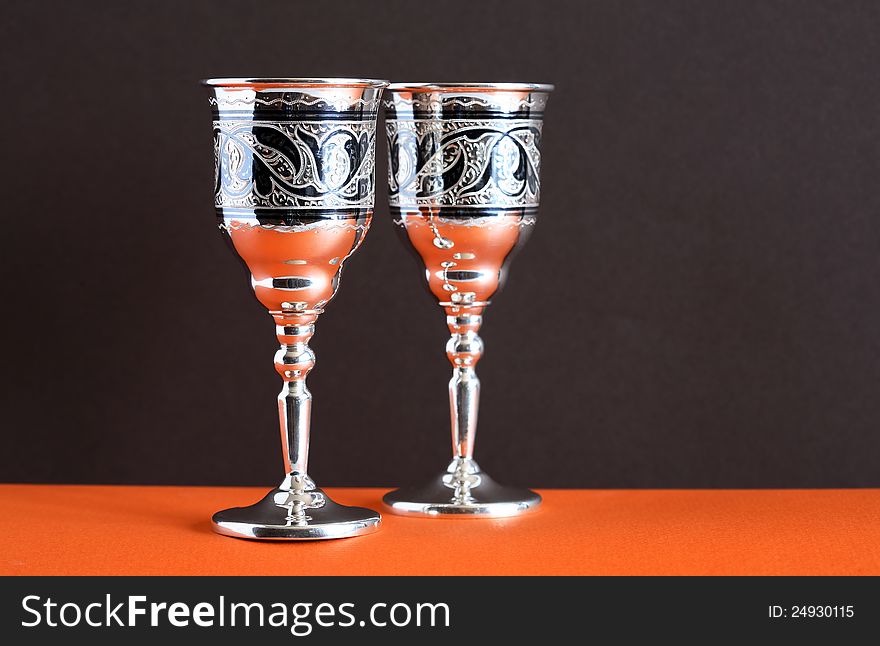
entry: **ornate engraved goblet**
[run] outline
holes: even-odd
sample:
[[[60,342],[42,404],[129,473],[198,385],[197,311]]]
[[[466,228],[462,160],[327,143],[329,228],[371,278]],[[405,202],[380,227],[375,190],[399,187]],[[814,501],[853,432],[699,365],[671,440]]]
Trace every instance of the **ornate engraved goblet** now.
[[[311,396],[305,381],[316,360],[309,344],[317,319],[337,291],[344,264],[362,243],[370,224],[374,206],[375,130],[379,100],[386,81],[354,79],[210,79],[203,82],[211,91],[215,162],[215,205],[220,228],[249,270],[255,295],[274,318],[280,348],[275,355],[275,368],[284,382],[278,401],[285,474],[282,483],[254,505],[220,511],[213,516],[213,528],[221,534],[245,538],[293,540],[343,538],[376,531],[381,516],[373,510],[338,505],[316,486],[307,473]]]
[[[404,239],[414,248],[425,267],[428,289],[444,309],[451,337],[445,349],[454,371],[449,384],[453,457],[445,473],[421,487],[399,489],[384,496],[384,503],[394,513],[422,516],[510,516],[532,510],[542,498],[530,490],[498,485],[473,460],[480,383],[474,370],[484,351],[478,332],[486,306],[503,283],[511,257],[535,223],[539,198],[540,146],[543,112],[552,86],[536,84],[391,84],[384,102],[389,150],[389,185],[391,213]]]

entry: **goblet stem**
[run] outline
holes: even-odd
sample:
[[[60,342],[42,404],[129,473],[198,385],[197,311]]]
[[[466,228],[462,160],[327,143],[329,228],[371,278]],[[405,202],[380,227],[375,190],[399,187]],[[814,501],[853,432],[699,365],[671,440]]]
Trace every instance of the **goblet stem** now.
[[[482,322],[482,307],[474,308],[473,312],[459,306],[446,306],[447,324],[451,335],[446,347],[447,356],[454,367],[449,386],[450,410],[452,430],[453,457],[470,460],[473,456],[475,435],[478,416],[480,381],[476,374],[475,367],[483,353],[483,343],[477,333]]]
[[[447,323],[451,335],[446,347],[447,356],[453,366],[453,374],[449,384],[450,411],[453,449],[453,460],[448,469],[446,484],[453,489],[453,500],[455,504],[466,505],[474,501],[469,490],[479,482],[477,474],[479,469],[473,459],[474,444],[478,415],[480,384],[475,368],[483,353],[483,342],[477,333],[482,322],[482,306],[464,306],[453,305],[446,307]]]
[[[451,336],[446,346],[447,356],[454,367],[449,386],[453,457],[445,472],[424,486],[402,488],[385,494],[382,500],[391,511],[398,514],[430,517],[445,516],[473,517],[488,516],[500,517],[517,515],[535,508],[542,501],[539,495],[526,489],[499,485],[482,470],[473,458],[475,436],[478,414],[480,384],[475,368],[483,353],[483,343],[478,333],[487,301],[474,302],[468,292],[454,292],[455,298],[443,303]]]
[[[278,397],[278,405],[284,464],[286,476],[281,488],[301,491],[314,489],[315,485],[307,475],[311,403],[312,396],[306,385],[306,377],[315,364],[315,356],[308,344],[315,330],[316,313],[302,314],[275,313],[274,317],[276,324],[276,334],[281,347],[275,354],[275,369],[284,381],[284,386]]]
[[[478,412],[480,383],[473,368],[462,368],[456,367],[453,371],[453,375],[449,383],[450,408],[452,423],[453,457],[468,459],[473,458],[474,442]]]

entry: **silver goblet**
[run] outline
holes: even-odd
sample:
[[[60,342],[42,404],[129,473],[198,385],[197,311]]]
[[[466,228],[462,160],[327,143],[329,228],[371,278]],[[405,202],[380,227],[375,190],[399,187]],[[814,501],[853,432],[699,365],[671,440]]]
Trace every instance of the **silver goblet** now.
[[[404,488],[388,493],[383,501],[393,513],[421,516],[512,516],[535,508],[542,498],[530,490],[498,485],[473,460],[480,385],[475,369],[484,349],[478,333],[485,308],[503,283],[510,258],[535,223],[539,198],[540,146],[543,113],[552,85],[504,83],[450,84],[392,84],[384,101],[389,152],[389,188],[391,213],[405,240],[416,250],[426,269],[427,286],[444,310],[451,337],[445,349],[454,371],[449,384],[453,457],[445,472],[422,487]]]
[[[387,81],[356,79],[265,79],[210,79],[203,82],[210,89],[214,123],[215,203],[220,228],[249,269],[255,295],[274,318],[280,348],[275,355],[275,368],[284,383],[278,402],[285,473],[282,483],[252,506],[223,510],[212,516],[215,531],[234,537],[289,540],[343,538],[376,531],[381,518],[375,510],[337,505],[312,481],[307,472],[311,396],[305,380],[314,365],[316,357],[308,345],[318,317],[336,293],[344,264],[361,244],[371,222],[374,204],[375,130],[379,99]]]

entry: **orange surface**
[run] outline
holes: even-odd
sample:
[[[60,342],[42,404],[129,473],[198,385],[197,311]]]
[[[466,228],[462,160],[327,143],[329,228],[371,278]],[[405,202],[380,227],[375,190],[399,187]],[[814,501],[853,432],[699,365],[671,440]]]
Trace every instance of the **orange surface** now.
[[[209,526],[210,513],[224,507],[255,502],[265,491],[247,488],[2,485],[0,489],[0,574],[131,575],[285,575],[364,574],[368,575],[475,574],[880,574],[880,490],[544,490],[545,504],[533,515],[512,519],[490,520],[401,518],[384,513],[382,530],[372,535],[336,541],[281,543],[246,541],[214,535]],[[328,489],[338,502],[378,508],[383,489]]]

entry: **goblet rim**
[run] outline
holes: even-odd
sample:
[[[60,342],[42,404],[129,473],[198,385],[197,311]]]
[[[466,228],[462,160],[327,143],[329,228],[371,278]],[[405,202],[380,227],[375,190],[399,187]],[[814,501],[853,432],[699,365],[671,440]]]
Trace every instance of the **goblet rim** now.
[[[487,93],[495,91],[528,92],[552,92],[555,88],[554,84],[523,82],[408,82],[395,82],[387,86],[388,92],[434,92],[443,93],[462,92]]]
[[[319,78],[273,77],[258,78],[242,77],[218,77],[201,79],[201,84],[208,87],[237,88],[257,87],[264,88],[308,88],[329,87],[352,88],[384,88],[391,84],[389,80],[358,78],[334,77]]]

